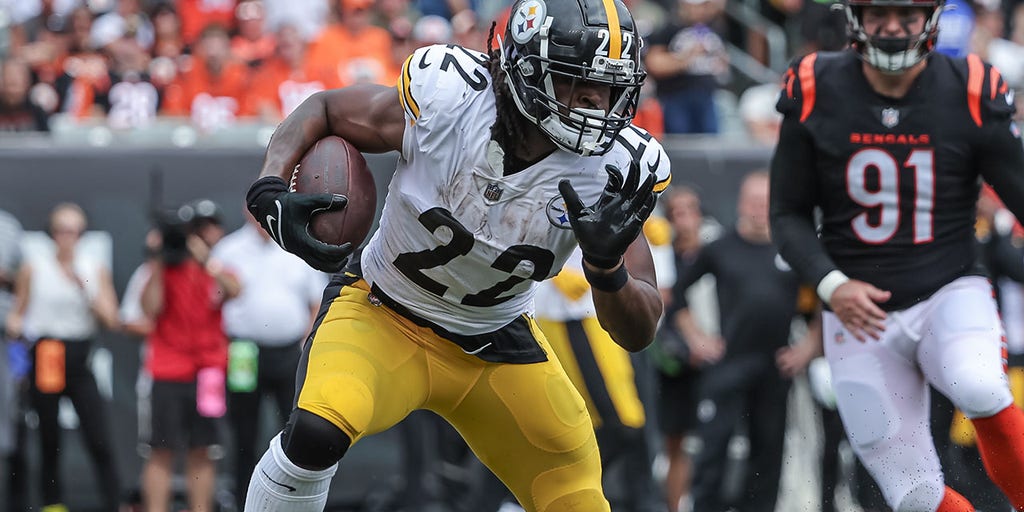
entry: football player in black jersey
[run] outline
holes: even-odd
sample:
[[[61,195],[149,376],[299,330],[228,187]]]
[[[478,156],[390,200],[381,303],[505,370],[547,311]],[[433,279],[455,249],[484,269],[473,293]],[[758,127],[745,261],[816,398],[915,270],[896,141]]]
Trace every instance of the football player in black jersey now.
[[[1013,406],[1001,355],[1002,330],[990,284],[976,263],[973,230],[980,179],[990,183],[1017,218],[1024,218],[1024,159],[1019,129],[1012,120],[1013,96],[999,72],[973,55],[961,60],[932,53],[943,0],[849,0],[845,6],[852,46],[844,52],[811,54],[797,60],[784,77],[778,108],[785,116],[772,165],[771,204],[773,235],[784,258],[812,285],[829,308],[824,315],[824,343],[835,386],[839,411],[855,451],[879,484],[888,503],[897,511],[974,511],[969,502],[946,486],[929,431],[928,383],[950,398],[974,422],[987,471],[1018,510],[1024,510],[1024,412]],[[815,209],[820,208],[820,234],[816,232]]]

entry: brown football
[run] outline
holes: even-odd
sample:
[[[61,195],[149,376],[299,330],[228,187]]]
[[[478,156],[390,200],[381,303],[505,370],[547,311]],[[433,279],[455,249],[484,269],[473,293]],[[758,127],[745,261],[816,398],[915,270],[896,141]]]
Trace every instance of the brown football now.
[[[318,194],[324,193],[345,195],[348,199],[347,206],[341,210],[314,214],[310,223],[310,231],[313,236],[324,242],[337,245],[350,241],[355,248],[361,245],[371,229],[376,210],[376,188],[373,176],[360,152],[348,142],[338,136],[329,136],[318,141],[308,150],[293,173],[291,187],[294,192]]]

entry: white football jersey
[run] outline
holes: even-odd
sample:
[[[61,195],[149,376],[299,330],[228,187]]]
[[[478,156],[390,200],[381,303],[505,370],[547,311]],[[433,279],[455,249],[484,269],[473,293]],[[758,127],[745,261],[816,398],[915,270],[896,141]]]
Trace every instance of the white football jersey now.
[[[576,245],[557,183],[567,177],[585,204],[594,204],[608,181],[605,164],[612,164],[626,172],[637,158],[642,172],[656,172],[656,192],[666,188],[670,180],[670,163],[660,144],[640,128],[624,128],[612,149],[603,156],[585,157],[560,149],[522,171],[504,176],[501,154],[489,135],[497,113],[485,54],[452,45],[436,45],[418,49],[404,64],[398,86],[407,121],[402,150],[377,230],[363,252],[361,262],[364,278],[420,317],[458,334],[473,335],[497,330],[523,314],[531,314],[534,289],[537,282],[556,275]]]

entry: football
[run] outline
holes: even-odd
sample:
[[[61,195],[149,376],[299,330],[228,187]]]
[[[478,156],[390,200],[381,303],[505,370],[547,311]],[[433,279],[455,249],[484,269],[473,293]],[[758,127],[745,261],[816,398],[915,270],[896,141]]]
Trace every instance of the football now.
[[[341,210],[314,214],[310,222],[310,233],[316,238],[326,243],[337,245],[350,241],[354,247],[359,247],[370,231],[375,216],[377,193],[373,176],[360,152],[348,142],[338,136],[329,136],[318,141],[309,149],[293,172],[291,183],[291,191],[314,194],[328,193],[345,195],[348,199],[347,206]]]

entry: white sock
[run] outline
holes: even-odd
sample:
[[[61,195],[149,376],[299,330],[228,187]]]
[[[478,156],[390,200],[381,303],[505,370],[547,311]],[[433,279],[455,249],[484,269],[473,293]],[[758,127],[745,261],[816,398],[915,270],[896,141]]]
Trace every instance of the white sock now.
[[[337,469],[338,463],[324,470],[309,470],[298,467],[288,459],[282,448],[279,434],[270,441],[270,447],[258,463],[251,478],[245,502],[244,512],[322,512],[326,504],[331,480]]]

